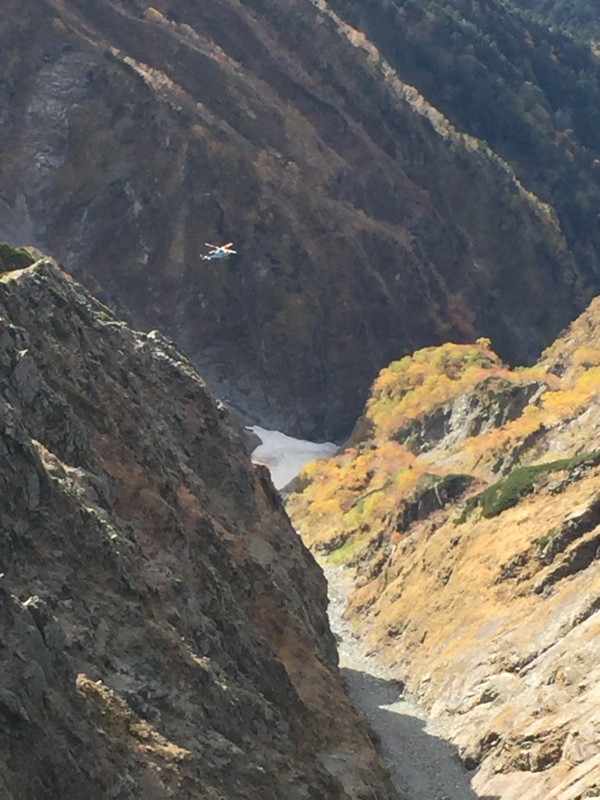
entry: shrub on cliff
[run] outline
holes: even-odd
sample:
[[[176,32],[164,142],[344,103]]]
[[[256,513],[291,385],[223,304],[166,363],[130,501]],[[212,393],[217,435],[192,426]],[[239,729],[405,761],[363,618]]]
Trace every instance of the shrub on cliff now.
[[[34,258],[23,248],[14,248],[5,242],[0,242],[0,273],[6,272],[27,267],[34,263]]]
[[[519,467],[514,470],[505,478],[490,486],[482,492],[467,501],[464,511],[457,521],[458,524],[465,522],[472,511],[477,507],[482,508],[482,516],[488,518],[494,517],[500,514],[505,510],[514,506],[525,496],[533,491],[536,485],[547,475],[553,472],[564,471],[570,474],[574,469],[585,464],[597,464],[600,457],[600,452],[596,451],[545,463]]]

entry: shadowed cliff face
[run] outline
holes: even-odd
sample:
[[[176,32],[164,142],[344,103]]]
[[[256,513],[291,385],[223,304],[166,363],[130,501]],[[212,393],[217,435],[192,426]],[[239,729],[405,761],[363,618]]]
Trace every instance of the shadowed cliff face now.
[[[323,575],[292,530],[264,468],[252,467],[225,409],[214,401],[190,363],[158,333],[135,334],[47,261],[0,275],[0,649],[0,795],[8,800],[98,797],[275,799],[354,798],[369,796],[392,800],[393,795],[362,724],[350,706],[337,673],[335,647],[325,616],[326,592]]]
[[[596,796],[600,785],[599,645],[600,639],[600,306],[598,299],[546,352],[535,368],[509,371],[482,340],[471,346],[448,345],[425,349],[390,365],[380,373],[349,446],[331,459],[307,466],[297,479],[286,508],[306,542],[335,561],[357,569],[347,617],[363,633],[365,645],[387,663],[390,675],[419,696],[474,774],[472,784],[478,794],[505,800],[576,800]]]
[[[336,439],[349,432],[371,379],[384,363],[423,344],[489,335],[505,358],[530,360],[591,296],[552,213],[517,182],[508,166],[475,140],[457,133],[415,90],[403,83],[367,39],[318,2],[166,2],[55,0],[6,0],[2,14],[0,165],[0,235],[17,243],[33,243],[48,249],[91,288],[144,328],[158,327],[184,345],[218,394],[273,428]],[[201,262],[204,242],[234,240],[240,255],[226,262]]]

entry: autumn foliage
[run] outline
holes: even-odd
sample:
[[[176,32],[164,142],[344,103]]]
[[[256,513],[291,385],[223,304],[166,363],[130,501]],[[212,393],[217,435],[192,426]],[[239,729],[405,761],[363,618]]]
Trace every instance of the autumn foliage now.
[[[374,383],[364,414],[348,447],[330,459],[309,464],[301,474],[298,486],[303,488],[289,498],[288,509],[308,543],[336,553],[339,560],[352,561],[379,536],[392,548],[408,533],[398,521],[407,517],[401,511],[418,501],[423,484],[458,473],[474,476],[472,495],[492,485],[516,467],[565,455],[538,449],[539,436],[578,417],[590,404],[600,400],[600,349],[575,339],[566,339],[562,349],[552,351],[537,367],[512,370],[501,362],[485,338],[467,346],[450,343],[417,351],[382,370]],[[427,423],[437,416],[451,421],[450,427],[467,426],[469,409],[476,415],[473,434],[454,437],[441,435],[419,448],[411,447],[410,430],[427,428]],[[525,398],[514,415],[501,415],[504,402],[520,393]],[[560,357],[564,376],[560,378],[551,367]]]

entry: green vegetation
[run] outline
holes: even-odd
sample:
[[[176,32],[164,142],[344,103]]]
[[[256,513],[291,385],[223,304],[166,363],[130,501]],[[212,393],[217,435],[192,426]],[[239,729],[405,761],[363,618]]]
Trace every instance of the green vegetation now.
[[[596,0],[512,0],[513,4],[523,9],[533,13],[540,23],[559,25],[569,29],[574,33],[582,37],[590,39],[600,39],[600,14]]]
[[[536,540],[535,544],[537,545],[538,551],[540,554],[545,549],[548,544],[560,533],[560,528],[555,526],[548,531],[543,536]]]
[[[139,723],[131,722],[128,726],[128,731],[129,735],[138,740],[143,740],[148,738],[147,734]]]
[[[359,4],[351,0],[331,0],[335,10],[352,25],[366,34],[404,81],[413,86],[459,130],[475,137],[508,163],[525,189],[542,203],[551,206],[559,218],[562,231],[575,250],[589,243],[600,253],[600,231],[596,223],[596,210],[600,202],[600,188],[594,174],[600,167],[600,65],[589,47],[501,2],[469,3],[459,0],[365,0]],[[522,5],[547,6],[584,8],[596,0],[522,0]]]
[[[566,464],[561,462],[551,462],[552,463],[517,468],[508,477],[488,488],[478,495],[476,505],[480,506],[484,517],[489,518],[499,515],[503,511],[516,505],[522,497],[532,492],[536,484],[540,481],[542,477],[553,471],[566,468]]]
[[[517,504],[521,498],[532,492],[537,484],[547,475],[552,472],[563,471],[571,472],[577,467],[585,464],[592,465],[600,462],[600,451],[594,452],[546,463],[521,467],[517,468],[506,477],[468,500],[462,513],[456,521],[457,525],[463,523],[477,507],[481,508],[482,516],[486,518],[494,517]]]
[[[336,566],[349,563],[352,557],[356,555],[368,542],[373,537],[370,531],[361,535],[355,535],[348,538],[344,544],[334,549],[327,553],[327,561]]]
[[[97,317],[104,322],[118,322],[119,320],[110,308],[95,298],[90,296],[89,301]]]
[[[0,242],[0,273],[7,272],[14,270],[25,268],[34,263],[34,258],[23,248],[14,248],[5,242]]]

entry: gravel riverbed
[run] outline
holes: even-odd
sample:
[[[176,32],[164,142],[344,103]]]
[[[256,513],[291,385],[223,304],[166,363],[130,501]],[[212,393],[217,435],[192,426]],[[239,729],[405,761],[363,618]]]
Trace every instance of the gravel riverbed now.
[[[329,586],[329,615],[331,627],[337,639],[341,670],[354,704],[368,720],[380,741],[380,753],[403,800],[477,800],[478,796],[470,786],[470,775],[459,760],[456,748],[442,737],[439,727],[418,704],[415,700],[403,693],[402,687],[386,667],[374,657],[366,653],[349,622],[343,619],[343,613],[352,584],[350,576],[344,568],[323,565]]]

